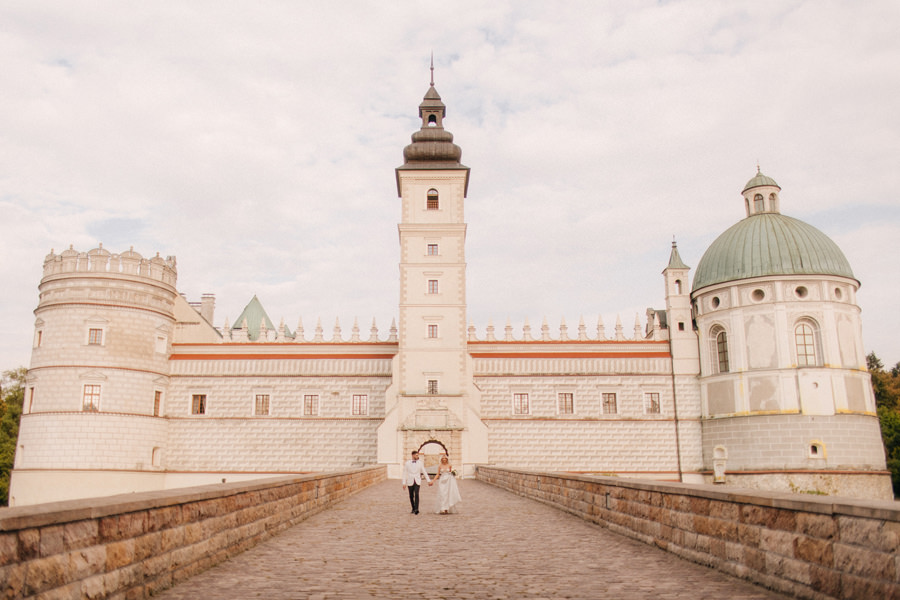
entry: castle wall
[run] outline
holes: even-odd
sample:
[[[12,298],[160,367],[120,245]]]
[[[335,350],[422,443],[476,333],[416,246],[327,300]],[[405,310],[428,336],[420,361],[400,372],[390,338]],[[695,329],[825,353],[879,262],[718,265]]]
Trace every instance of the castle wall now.
[[[527,353],[528,357],[517,357],[510,351],[504,356],[503,345],[480,345],[472,350],[480,356],[475,360],[476,384],[481,391],[481,417],[488,427],[489,463],[517,468],[614,473],[631,476],[651,476],[680,479],[677,447],[681,449],[681,471],[696,471],[701,465],[699,428],[700,398],[696,378],[681,376],[675,378],[678,403],[677,418],[679,433],[676,440],[676,413],[673,396],[673,378],[666,344],[583,344],[564,348],[557,344],[521,344],[516,350]],[[573,410],[571,414],[559,414],[559,393],[572,394]],[[514,394],[528,394],[528,414],[516,414]],[[615,413],[610,413],[603,405],[603,393],[616,395]],[[659,412],[655,414],[648,405],[648,394],[658,395]]]
[[[211,359],[191,359],[191,347],[180,347],[181,359],[172,361],[172,381],[165,412],[170,425],[168,446],[164,462],[169,471],[204,472],[301,472],[337,470],[353,465],[367,465],[376,463],[377,427],[385,417],[385,392],[390,383],[391,358],[309,358],[308,354],[322,348],[311,344],[279,347],[280,352],[295,352],[291,358],[274,358],[266,355],[271,345],[220,346],[221,350],[243,358],[228,359],[228,354]],[[193,414],[192,397],[199,394],[206,396],[205,415]],[[365,414],[354,414],[353,395],[366,397]],[[256,414],[257,395],[268,396],[268,414]],[[317,397],[315,414],[305,414],[305,395]]]

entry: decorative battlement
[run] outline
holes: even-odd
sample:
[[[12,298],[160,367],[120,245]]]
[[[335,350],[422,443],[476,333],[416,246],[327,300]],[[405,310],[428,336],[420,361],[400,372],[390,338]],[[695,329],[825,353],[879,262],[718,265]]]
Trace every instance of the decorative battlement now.
[[[168,256],[164,259],[158,255],[148,259],[134,251],[132,246],[128,251],[116,255],[103,248],[102,242],[97,248],[84,252],[75,251],[72,246],[57,255],[53,250],[45,257],[43,268],[43,277],[69,273],[112,273],[150,278],[175,287],[177,277],[176,260],[174,256]]]
[[[383,342],[396,343],[398,339],[398,329],[394,320],[391,325],[387,339],[379,340],[379,331],[374,318],[370,327],[368,339],[362,339],[358,318],[354,320],[349,339],[344,339],[339,319],[336,319],[330,339],[326,339],[321,319],[318,320],[311,340],[306,338],[301,318],[295,331],[291,332],[282,319],[277,328],[269,327],[265,318],[261,318],[258,332],[252,331],[246,318],[242,319],[240,325],[230,326],[227,318],[221,332],[222,336],[221,343],[245,343],[249,342],[260,343],[375,343]]]
[[[626,337],[620,316],[617,316],[613,336],[608,338],[602,317],[598,315],[595,334],[589,335],[583,315],[579,320],[577,331],[570,333],[564,317],[561,321],[557,336],[552,334],[545,316],[539,331],[532,333],[532,329],[526,317],[520,338],[515,336],[513,326],[508,318],[502,333],[497,332],[491,320],[487,325],[484,338],[479,338],[474,324],[470,322],[468,329],[468,342],[484,341],[491,342],[499,341],[506,342],[557,341],[561,342],[570,341],[659,341],[668,339],[668,332],[660,323],[659,311],[648,310],[648,319],[646,329],[641,323],[640,316],[636,314],[631,337]]]

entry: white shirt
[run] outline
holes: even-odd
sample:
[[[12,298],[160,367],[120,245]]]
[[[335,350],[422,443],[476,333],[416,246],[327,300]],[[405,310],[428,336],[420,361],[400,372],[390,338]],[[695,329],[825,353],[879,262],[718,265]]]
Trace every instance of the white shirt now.
[[[407,461],[404,466],[403,473],[402,482],[404,486],[412,485],[414,483],[421,485],[422,478],[424,475],[425,480],[430,483],[430,479],[424,467],[424,460],[420,459]]]

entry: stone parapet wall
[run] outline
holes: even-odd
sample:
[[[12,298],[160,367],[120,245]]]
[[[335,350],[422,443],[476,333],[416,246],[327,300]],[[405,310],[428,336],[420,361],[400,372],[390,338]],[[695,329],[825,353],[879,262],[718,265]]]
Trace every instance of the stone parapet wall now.
[[[53,503],[0,510],[0,590],[3,598],[146,598],[239,553],[351,495],[386,478],[385,467],[374,467],[331,474],[283,477],[246,482]]]
[[[800,598],[820,600],[834,598],[847,599],[900,598],[900,503],[888,501],[866,501],[762,492],[709,486],[535,472],[481,466],[477,468],[477,479],[561,509],[616,532],[664,549],[684,558]]]

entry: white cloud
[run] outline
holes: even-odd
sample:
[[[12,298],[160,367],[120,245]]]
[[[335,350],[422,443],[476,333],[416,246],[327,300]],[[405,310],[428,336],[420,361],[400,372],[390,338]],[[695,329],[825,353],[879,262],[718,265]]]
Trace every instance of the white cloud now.
[[[884,332],[900,330],[890,300],[899,296],[895,265],[900,121],[893,100],[900,92],[900,9],[895,2],[646,2],[632,3],[463,2],[448,10],[428,2],[260,3],[18,3],[0,7],[0,69],[5,77],[0,99],[0,196],[3,242],[0,358],[5,369],[27,362],[41,261],[51,247],[87,250],[102,241],[109,249],[178,255],[179,286],[192,300],[207,292],[217,293],[217,324],[236,316],[255,292],[275,320],[312,328],[318,316],[329,332],[337,316],[347,332],[356,316],[366,331],[374,315],[384,335],[396,311],[398,205],[393,170],[418,123],[415,110],[427,86],[428,53],[435,51],[437,87],[448,107],[447,128],[454,133],[472,173],[467,207],[470,316],[482,330],[491,318],[499,331],[508,316],[538,328],[545,314],[554,329],[564,316],[572,331],[583,313],[591,331],[601,313],[610,331],[618,313],[629,332],[635,313],[662,303],[661,275],[674,234],[685,262],[695,267],[708,243],[743,215],[740,189],[757,163],[783,186],[783,210],[824,230],[843,247],[861,280],[866,344],[890,364],[900,360],[900,345]]]

